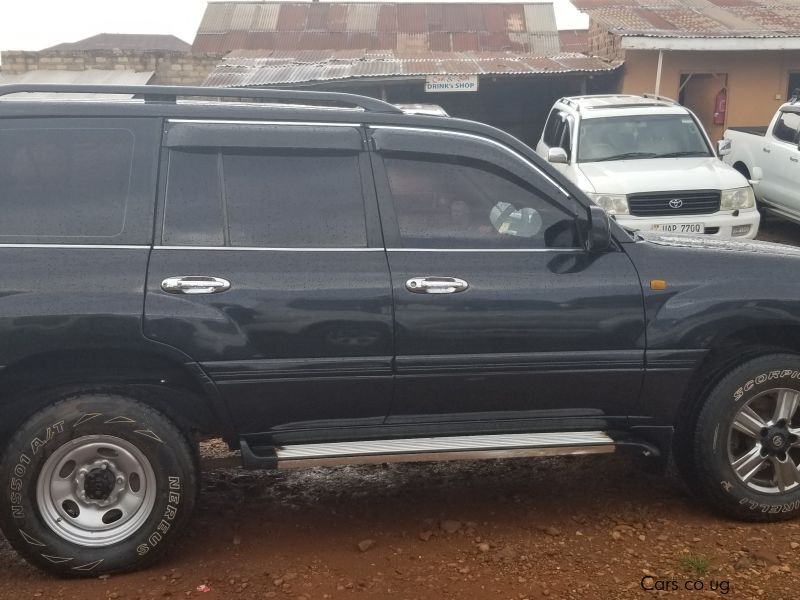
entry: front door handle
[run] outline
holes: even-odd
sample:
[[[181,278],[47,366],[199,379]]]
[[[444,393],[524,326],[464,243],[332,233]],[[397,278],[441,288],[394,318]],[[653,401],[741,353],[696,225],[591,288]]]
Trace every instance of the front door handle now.
[[[209,294],[223,292],[230,289],[231,285],[229,281],[217,277],[199,276],[180,276],[165,278],[161,284],[162,290],[169,293],[182,294]]]
[[[409,279],[406,283],[406,289],[411,292],[416,293],[439,294],[450,294],[460,292],[465,290],[470,286],[465,280],[451,277],[417,277]]]
[[[762,151],[765,153],[771,153],[771,149],[767,147],[762,147]]]
[[[796,157],[790,156],[790,161],[797,163],[800,162],[800,158]]]

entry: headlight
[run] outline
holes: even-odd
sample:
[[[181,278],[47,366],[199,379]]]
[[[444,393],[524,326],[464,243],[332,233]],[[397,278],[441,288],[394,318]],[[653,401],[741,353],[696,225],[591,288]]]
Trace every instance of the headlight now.
[[[609,215],[625,215],[629,214],[629,209],[626,195],[599,194],[597,193],[588,193],[588,195],[595,203],[606,211]]]
[[[721,194],[721,201],[720,210],[726,210],[747,209],[755,207],[755,196],[752,187],[748,186],[746,187],[727,190],[723,190]]]

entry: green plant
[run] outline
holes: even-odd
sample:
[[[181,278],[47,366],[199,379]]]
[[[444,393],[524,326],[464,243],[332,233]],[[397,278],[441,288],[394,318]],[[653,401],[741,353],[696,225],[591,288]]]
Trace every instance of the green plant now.
[[[699,576],[703,576],[706,575],[709,569],[711,562],[707,557],[700,555],[689,555],[680,558],[680,563],[683,568],[690,571]]]

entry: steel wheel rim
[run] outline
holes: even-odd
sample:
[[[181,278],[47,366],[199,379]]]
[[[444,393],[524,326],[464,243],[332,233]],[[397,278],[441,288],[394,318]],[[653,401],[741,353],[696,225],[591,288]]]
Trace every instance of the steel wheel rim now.
[[[151,514],[156,498],[156,477],[150,462],[135,445],[118,437],[106,435],[91,435],[72,440],[60,447],[46,460],[37,482],[37,503],[42,517],[47,526],[60,537],[72,543],[87,547],[104,547],[123,541],[138,531]]]
[[[759,393],[738,409],[731,424],[728,440],[728,456],[730,464],[738,479],[755,491],[767,494],[782,494],[800,490],[800,391],[788,388],[775,388]]]

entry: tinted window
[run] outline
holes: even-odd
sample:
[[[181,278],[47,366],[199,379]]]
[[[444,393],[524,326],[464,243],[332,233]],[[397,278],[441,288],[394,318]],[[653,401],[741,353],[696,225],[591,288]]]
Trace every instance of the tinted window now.
[[[587,118],[582,120],[578,135],[578,162],[587,162],[675,157],[702,156],[711,156],[711,152],[701,131],[694,119],[688,114],[675,114],[673,115],[632,115],[621,117]]]
[[[574,217],[527,183],[513,175],[488,163],[459,157],[397,155],[385,157],[385,162],[402,241],[404,247],[439,248],[561,248],[578,246]]]
[[[93,238],[112,238],[122,233],[130,188],[134,143],[134,134],[126,129],[65,129],[3,129],[0,133],[0,236],[27,236],[35,238],[88,238],[81,242],[91,243]]]
[[[172,152],[165,210],[164,243],[174,245],[225,245],[247,247],[366,247],[365,212],[357,153],[266,151],[227,151],[222,154]]]
[[[219,155],[215,152],[208,153],[198,152],[183,152],[171,151],[169,161],[167,196],[165,207],[165,222],[168,226],[163,229],[163,243],[169,245],[188,245],[219,246],[224,245],[223,225],[224,220],[219,171]]]
[[[798,133],[800,129],[800,114],[785,112],[780,115],[774,128],[774,136],[782,141],[793,143],[796,141]]]
[[[224,154],[223,161],[231,246],[314,247],[361,247],[366,245],[366,233],[364,207],[357,155],[301,154],[272,153],[255,155],[241,154]]]

